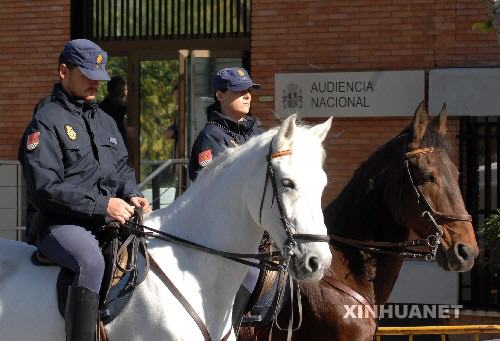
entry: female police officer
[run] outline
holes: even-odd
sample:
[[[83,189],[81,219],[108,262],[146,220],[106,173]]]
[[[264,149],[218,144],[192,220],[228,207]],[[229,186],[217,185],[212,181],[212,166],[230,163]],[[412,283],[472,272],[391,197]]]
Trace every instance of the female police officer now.
[[[245,143],[251,137],[261,133],[260,122],[248,114],[250,110],[251,100],[251,90],[260,88],[260,85],[253,82],[245,69],[238,67],[220,69],[211,81],[215,92],[215,103],[207,108],[207,116],[208,122],[199,134],[193,145],[189,163],[189,173],[191,180],[195,180],[201,170],[210,163],[212,159],[229,147]],[[250,268],[236,296],[233,311],[233,324],[237,329],[259,275],[258,269]]]
[[[207,108],[207,117],[208,121],[197,137],[193,145],[189,163],[189,175],[191,180],[195,180],[199,172],[212,161],[212,159],[222,152],[228,147],[244,143],[252,136],[261,133],[260,123],[258,120],[248,115],[250,109],[251,99],[251,90],[260,88],[260,85],[253,82],[245,69],[238,67],[220,69],[212,80],[212,84],[215,91],[215,103]]]
[[[75,272],[73,285],[69,288],[66,306],[66,340],[94,341],[100,288],[104,270],[104,262],[95,234],[107,219],[115,219],[122,223],[131,217],[135,207],[143,207],[145,212],[150,211],[149,204],[142,196],[136,184],[134,172],[127,164],[128,155],[121,135],[113,119],[98,108],[95,98],[99,80],[110,80],[105,68],[107,54],[99,46],[88,40],[80,39],[67,42],[59,58],[59,70],[60,82],[54,86],[50,101],[39,107],[26,131],[20,155],[29,197],[29,204],[37,214],[28,217],[28,232],[41,253],[52,261]]]

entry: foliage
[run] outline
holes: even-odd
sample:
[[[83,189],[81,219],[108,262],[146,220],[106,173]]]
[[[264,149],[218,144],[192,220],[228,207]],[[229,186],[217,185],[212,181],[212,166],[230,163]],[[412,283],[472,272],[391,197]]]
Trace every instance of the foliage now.
[[[172,96],[172,92],[177,83],[178,71],[178,60],[162,60],[160,61],[145,61],[141,62],[140,91],[140,154],[141,160],[165,160],[170,158],[173,144],[173,140],[166,140],[163,135],[164,129],[174,124],[177,114],[177,110],[175,102]]]
[[[487,218],[484,224],[479,227],[479,232],[484,242],[485,247],[488,252],[487,260],[489,265],[493,270],[497,270],[497,269],[500,264],[500,247],[499,249],[500,241],[500,209],[497,209],[497,213],[492,215]]]
[[[474,23],[472,26],[472,30],[481,32],[482,33],[488,33],[492,31],[493,29],[493,25],[491,20],[486,20],[488,21],[483,21]]]

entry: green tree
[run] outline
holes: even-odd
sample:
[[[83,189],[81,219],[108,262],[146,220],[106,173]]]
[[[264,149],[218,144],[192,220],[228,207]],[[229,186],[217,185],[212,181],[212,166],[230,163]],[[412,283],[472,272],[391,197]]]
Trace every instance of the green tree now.
[[[500,263],[500,251],[499,247],[500,243],[500,209],[497,209],[497,213],[492,215],[487,218],[484,224],[479,227],[479,232],[484,242],[487,252],[488,250],[487,262],[492,272],[498,271]]]
[[[160,61],[145,61],[141,62],[140,73],[140,126],[141,134],[140,151],[141,159],[154,160],[165,160],[171,157],[173,141],[165,139],[163,135],[164,129],[174,124],[177,114],[177,110],[174,98],[172,96],[172,92],[178,81],[178,60],[162,60]]]

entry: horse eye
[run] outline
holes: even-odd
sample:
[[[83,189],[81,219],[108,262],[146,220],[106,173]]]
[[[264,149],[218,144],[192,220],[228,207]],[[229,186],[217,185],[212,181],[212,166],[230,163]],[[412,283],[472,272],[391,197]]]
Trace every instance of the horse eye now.
[[[295,184],[291,179],[287,178],[283,178],[281,181],[282,185],[284,188],[295,189]]]
[[[431,173],[427,172],[423,172],[421,176],[422,176],[422,180],[425,182],[435,182],[435,178]]]

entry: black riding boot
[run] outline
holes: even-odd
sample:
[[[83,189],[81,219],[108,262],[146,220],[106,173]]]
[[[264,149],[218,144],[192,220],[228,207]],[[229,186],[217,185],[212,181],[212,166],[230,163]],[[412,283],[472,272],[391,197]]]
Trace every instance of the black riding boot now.
[[[72,286],[68,288],[68,293],[65,312],[65,319],[66,341],[96,341],[96,329],[98,316],[99,294],[95,293],[87,288]]]

